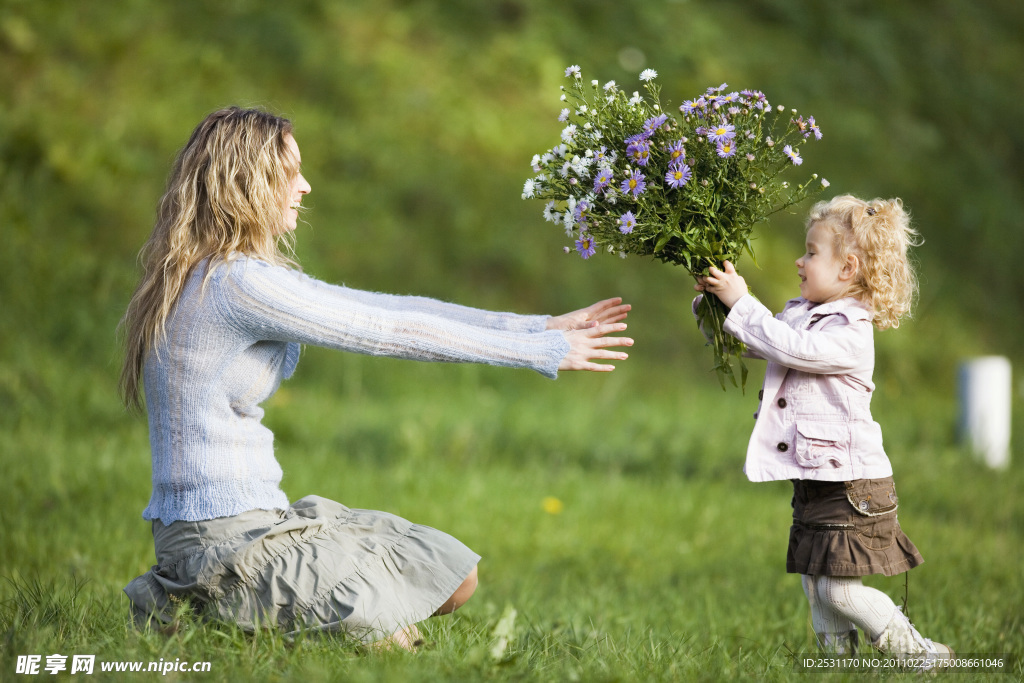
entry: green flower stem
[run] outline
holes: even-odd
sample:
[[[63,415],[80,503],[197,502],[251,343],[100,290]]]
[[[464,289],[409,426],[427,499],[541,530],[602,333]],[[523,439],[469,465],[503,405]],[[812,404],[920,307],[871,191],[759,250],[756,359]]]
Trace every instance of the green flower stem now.
[[[726,389],[726,378],[734,385],[745,390],[748,371],[743,361],[746,346],[723,329],[729,310],[717,296],[705,292],[697,308],[698,325],[714,350],[715,362],[714,368],[723,389]],[[738,366],[740,378],[738,383],[733,363]]]

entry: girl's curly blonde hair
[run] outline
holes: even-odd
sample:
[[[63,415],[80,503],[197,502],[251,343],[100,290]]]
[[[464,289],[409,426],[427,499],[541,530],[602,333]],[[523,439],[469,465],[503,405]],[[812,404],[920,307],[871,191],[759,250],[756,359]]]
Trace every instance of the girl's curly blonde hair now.
[[[808,230],[816,224],[828,227],[833,233],[833,248],[836,259],[844,263],[851,253],[859,259],[857,277],[845,294],[859,299],[873,310],[873,323],[880,330],[899,327],[901,318],[909,316],[918,288],[917,279],[908,255],[910,246],[920,246],[919,234],[910,226],[910,216],[899,199],[865,201],[851,195],[843,195],[816,204],[811,209],[806,225]]]

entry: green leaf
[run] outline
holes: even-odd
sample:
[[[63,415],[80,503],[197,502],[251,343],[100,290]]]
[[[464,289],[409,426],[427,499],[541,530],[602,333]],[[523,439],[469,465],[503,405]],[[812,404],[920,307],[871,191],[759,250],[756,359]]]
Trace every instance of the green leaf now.
[[[672,237],[672,233],[664,233],[658,240],[655,245],[654,252],[655,254],[661,252],[665,245],[670,241]]]
[[[751,243],[751,239],[748,237],[745,241],[745,246],[746,250],[750,257],[755,267],[760,268],[758,263]]]

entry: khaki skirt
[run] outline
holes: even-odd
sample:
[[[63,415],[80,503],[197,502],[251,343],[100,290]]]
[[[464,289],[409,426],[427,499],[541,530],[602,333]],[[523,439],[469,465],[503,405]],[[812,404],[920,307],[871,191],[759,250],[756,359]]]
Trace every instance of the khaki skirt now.
[[[794,479],[793,516],[787,558],[787,572],[807,575],[860,576],[873,574],[896,575],[923,563],[923,559],[914,545],[901,529],[897,517],[898,502],[892,477],[835,483]]]
[[[384,512],[353,509],[323,498],[309,495],[282,511],[253,510],[236,516],[197,522],[152,523],[157,565],[128,584],[124,591],[132,601],[135,621],[141,628],[151,621],[170,622],[177,603],[187,602],[204,617],[234,622],[247,631],[273,627],[291,633],[304,629],[339,630],[367,642],[386,637],[431,615],[451,597],[481,557],[449,535]]]

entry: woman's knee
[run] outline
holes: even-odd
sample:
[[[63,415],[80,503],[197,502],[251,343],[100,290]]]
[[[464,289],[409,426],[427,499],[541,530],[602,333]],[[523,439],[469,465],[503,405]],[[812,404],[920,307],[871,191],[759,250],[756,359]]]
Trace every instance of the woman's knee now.
[[[478,569],[475,565],[474,567],[452,597],[458,602],[455,606],[456,609],[467,601],[474,593],[478,585]]]
[[[461,584],[447,601],[439,608],[435,614],[447,614],[453,612],[466,603],[476,590],[478,583],[478,570],[475,565],[474,567]]]

